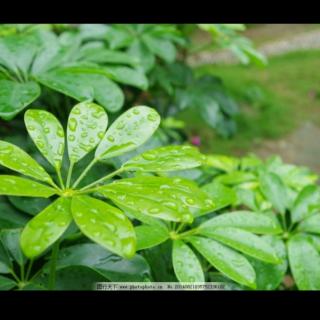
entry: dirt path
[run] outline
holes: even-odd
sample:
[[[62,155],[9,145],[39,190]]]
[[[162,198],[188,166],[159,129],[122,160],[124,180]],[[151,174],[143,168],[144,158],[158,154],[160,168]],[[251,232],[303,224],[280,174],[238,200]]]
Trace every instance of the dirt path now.
[[[290,32],[284,28],[285,25],[267,25],[264,27],[256,28],[259,30],[252,29],[247,31],[246,35],[250,37],[255,44],[255,39],[263,38],[266,42],[256,47],[259,51],[268,57],[282,54],[294,51],[308,49],[320,48],[320,29],[318,29],[303,31],[296,27],[290,27]],[[238,61],[229,50],[218,50],[213,52],[203,52],[189,57],[188,62],[193,66],[198,66],[204,64],[208,64],[223,63],[228,64],[237,63]],[[280,35],[283,31],[282,38],[280,38]],[[274,38],[272,41],[272,35]]]

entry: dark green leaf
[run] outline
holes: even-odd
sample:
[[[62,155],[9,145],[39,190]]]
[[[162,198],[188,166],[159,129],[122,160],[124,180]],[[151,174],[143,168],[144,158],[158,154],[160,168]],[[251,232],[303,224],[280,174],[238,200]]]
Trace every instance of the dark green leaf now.
[[[137,251],[140,250],[149,248],[160,244],[161,243],[166,241],[169,237],[169,233],[167,230],[167,232],[163,229],[157,226],[143,225],[139,225],[141,226],[135,227],[135,231],[137,239]]]

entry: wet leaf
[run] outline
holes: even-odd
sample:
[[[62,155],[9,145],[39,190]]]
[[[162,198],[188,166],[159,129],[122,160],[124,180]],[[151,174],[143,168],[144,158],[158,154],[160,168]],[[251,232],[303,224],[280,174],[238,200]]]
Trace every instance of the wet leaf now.
[[[167,232],[163,229],[156,226],[145,225],[142,225],[135,227],[135,231],[137,239],[137,251],[140,250],[145,249],[156,246],[166,241],[169,237],[169,233],[167,230]]]
[[[95,157],[100,160],[117,156],[135,149],[147,141],[152,135],[158,127],[160,122],[160,116],[154,109],[144,106],[138,106],[130,109],[117,118],[106,132],[106,134],[96,150]]]
[[[94,270],[111,281],[124,281],[122,282],[131,281],[144,281],[150,278],[150,269],[147,263],[143,257],[137,254],[131,259],[125,259],[109,251],[97,244],[80,244],[61,249],[57,261],[57,266],[58,270],[71,266],[85,266]]]
[[[133,226],[126,216],[118,209],[102,201],[86,196],[75,196],[72,201],[72,214],[76,223],[82,232],[88,237],[102,246],[117,254],[126,258],[130,258],[135,254],[136,240]]]
[[[15,176],[7,175],[0,175],[0,195],[20,196],[33,197],[42,197],[47,198],[55,194],[56,194],[56,190],[52,188],[37,182],[27,179]]]
[[[172,260],[175,274],[180,282],[204,282],[205,280],[203,271],[200,262],[195,254],[189,246],[179,239],[173,242]]]
[[[77,71],[70,68],[57,68],[53,70],[37,76],[37,80],[42,84],[54,90],[58,91],[79,101],[91,101],[95,100],[107,110],[111,112],[115,112],[121,109],[124,101],[124,97],[122,91],[115,83],[108,79],[105,75],[85,72],[80,70]]]
[[[0,233],[0,240],[3,244],[7,251],[14,260],[20,265],[24,265],[25,261],[23,254],[20,247],[20,242],[19,242],[22,229],[8,229],[6,230],[2,230]]]
[[[280,262],[274,250],[269,244],[265,242],[259,237],[247,231],[239,229],[232,227],[218,227],[220,228],[215,228],[208,231],[200,231],[202,235],[209,237],[248,255],[260,260],[267,262],[276,264]]]
[[[0,165],[1,165],[10,169],[18,172],[24,175],[29,176],[37,180],[44,181],[52,184],[52,179],[44,169],[33,159],[24,151],[18,147],[10,143],[4,141],[0,141]]]
[[[311,240],[307,237],[301,234],[297,234],[290,238],[288,245],[288,253],[290,265],[291,270],[297,285],[300,290],[320,290],[320,255],[316,249],[313,245]]]
[[[217,182],[228,185],[235,185],[247,182],[255,181],[258,179],[257,178],[254,174],[250,172],[238,171],[235,171],[228,173],[218,176],[215,180]]]
[[[57,118],[52,114],[48,112],[43,110],[29,109],[25,114],[24,119],[28,133],[41,153],[49,162],[52,166],[58,170],[61,168],[65,145],[65,140],[63,127]]]
[[[0,79],[0,118],[8,121],[12,119],[20,112],[35,100],[37,99],[40,94],[40,88],[38,84],[34,82],[30,81],[31,82],[20,83],[4,79]]]
[[[294,205],[292,209],[291,216],[293,222],[298,222],[311,215],[319,210],[320,202],[320,190],[318,186],[314,185],[309,185],[302,189],[298,195],[294,203]]]
[[[286,247],[284,243],[279,237],[266,235],[261,238],[271,246],[276,251],[277,255],[281,260],[281,263],[276,265],[268,263],[249,257],[248,258],[249,261],[254,268],[256,272],[256,281],[258,290],[273,290],[277,289],[282,282],[287,270],[288,266],[287,258]]]
[[[42,253],[59,238],[68,227],[72,221],[72,217],[70,207],[70,198],[64,198],[59,198],[44,210],[28,222],[21,235],[20,242],[23,253],[29,258],[34,258]]]
[[[157,218],[174,221],[181,221],[191,223],[193,219],[192,212],[209,209],[214,206],[213,201],[209,199],[207,195],[200,190],[195,183],[181,178],[172,178],[147,176],[149,177],[138,177],[126,179],[122,179],[105,186],[99,187],[96,191],[109,198],[119,206],[125,210],[127,208],[133,210],[140,210],[141,213]]]
[[[320,234],[320,213],[319,213],[312,215],[313,216],[307,218],[301,222],[298,226],[298,230],[304,232],[308,232],[318,234]]]
[[[238,283],[243,284],[251,288],[256,288],[255,278],[256,278],[255,272],[253,268],[249,262],[244,256],[237,252],[225,246],[214,240],[200,237],[193,236],[188,238],[191,243],[215,268],[223,274]]]
[[[74,163],[78,162],[81,159],[88,153],[96,147],[103,137],[108,124],[108,117],[103,108],[96,104],[88,102],[84,102],[76,105],[71,111],[68,121],[68,130],[67,134],[68,144],[68,152],[70,161]]]
[[[259,176],[260,186],[261,190],[264,195],[272,204],[276,210],[283,214],[288,206],[288,196],[287,192],[286,187],[278,175],[268,172],[264,172]]]
[[[227,206],[232,205],[236,202],[237,198],[235,191],[232,189],[223,185],[223,184],[214,181],[201,187],[201,190],[207,193],[212,201],[215,203],[215,210],[219,210]]]
[[[155,149],[149,150],[133,158],[126,162],[122,167],[129,171],[135,171],[137,170],[146,172],[159,171],[159,172],[166,171],[171,171],[189,169],[200,166],[202,165],[204,160],[205,160],[205,156],[200,153],[197,148],[189,146],[167,146],[161,147]]]
[[[199,226],[199,230],[205,232],[209,232],[214,229],[220,227],[232,227],[242,229],[251,232],[261,234],[278,234],[282,232],[280,225],[273,219],[263,213],[259,213],[247,211],[236,211],[219,215],[203,223]]]
[[[208,155],[207,158],[207,164],[208,166],[216,168],[223,171],[228,172],[236,171],[239,165],[239,160],[233,157],[226,156],[222,155]]]

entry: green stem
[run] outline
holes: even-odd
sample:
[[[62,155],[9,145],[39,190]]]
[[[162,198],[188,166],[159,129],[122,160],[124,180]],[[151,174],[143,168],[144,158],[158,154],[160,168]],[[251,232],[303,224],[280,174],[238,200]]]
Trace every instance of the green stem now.
[[[10,273],[16,281],[17,282],[18,282],[19,284],[20,280],[16,274],[13,269],[8,270],[10,271]]]
[[[56,170],[59,182],[62,189],[63,191],[65,188],[65,187],[61,174],[61,170],[57,168],[56,169]]]
[[[80,190],[80,191],[84,191],[104,181],[111,178],[116,175],[117,175],[125,170],[123,168],[119,168],[119,169],[105,176],[98,180],[97,180],[86,186],[81,189]]]
[[[198,232],[198,229],[194,228],[195,229],[192,229],[177,235],[177,238],[180,239],[182,238],[190,235],[195,234]]]
[[[24,282],[25,278],[24,266],[22,263],[20,266],[20,273],[21,281]]]
[[[48,283],[48,288],[49,290],[53,290],[55,286],[56,276],[56,265],[59,249],[59,239],[53,246],[51,257],[50,267],[50,271]]]
[[[73,167],[74,167],[74,163],[72,162],[71,161],[69,168],[67,177],[66,188],[69,188],[70,186],[71,179],[72,175]]]
[[[78,178],[73,185],[72,188],[76,188],[77,186],[85,176],[88,172],[93,166],[97,161],[97,160],[95,157],[89,164],[86,168]]]
[[[30,262],[27,270],[26,277],[27,282],[28,281],[28,277],[29,278],[33,263],[34,260],[30,260]]]
[[[185,225],[185,223],[181,223],[176,230],[177,233],[181,231]]]

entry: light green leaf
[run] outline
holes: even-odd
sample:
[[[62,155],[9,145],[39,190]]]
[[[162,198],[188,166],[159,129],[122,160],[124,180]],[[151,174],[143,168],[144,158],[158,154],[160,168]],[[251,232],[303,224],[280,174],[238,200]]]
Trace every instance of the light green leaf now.
[[[106,159],[117,156],[135,149],[147,141],[152,135],[158,127],[160,122],[160,116],[154,109],[144,106],[138,106],[130,109],[117,118],[106,132],[106,134],[96,150],[95,157],[98,159]]]
[[[149,71],[154,67],[155,63],[155,57],[145,44],[137,39],[136,40],[132,42],[132,43],[128,49],[128,54],[132,56],[137,58],[140,62],[145,73]]]
[[[130,258],[135,254],[136,244],[134,229],[129,219],[118,209],[102,201],[86,196],[75,196],[72,201],[72,214],[80,230],[88,237],[102,246],[119,255],[126,258]]]
[[[310,240],[305,236],[301,234],[296,234],[289,240],[288,245],[288,252],[290,267],[297,285],[300,290],[320,290],[320,255],[315,248]]]
[[[124,102],[124,96],[120,88],[115,83],[108,79],[105,75],[77,70],[70,68],[57,68],[53,70],[37,76],[37,80],[42,84],[54,90],[58,91],[79,101],[91,101],[95,100],[107,110],[113,112],[120,110]]]
[[[319,213],[312,215],[313,216],[307,218],[301,222],[298,226],[298,230],[304,232],[308,232],[318,234],[320,234],[320,213]]]
[[[146,76],[142,72],[128,67],[120,66],[106,66],[108,67],[103,67],[102,70],[105,70],[110,76],[111,74],[112,79],[118,82],[136,87],[142,90],[146,90],[148,87],[148,80]]]
[[[13,288],[17,285],[15,281],[11,279],[0,275],[0,291],[2,291],[9,290]]]
[[[84,102],[76,105],[71,111],[68,121],[68,130],[67,134],[68,144],[68,150],[69,158],[72,163],[76,163],[92,150],[94,149],[104,136],[108,123],[108,117],[103,108],[96,104],[88,102]]]
[[[170,63],[174,62],[174,61],[176,57],[176,51],[175,47],[169,40],[158,38],[153,37],[147,34],[144,34],[142,38],[143,41],[149,49],[151,51],[156,55],[158,56],[167,62]]]
[[[47,198],[55,194],[56,194],[56,190],[52,188],[37,182],[27,179],[15,176],[7,175],[0,175],[0,195],[22,196],[29,197],[42,197]]]
[[[239,165],[239,160],[233,157],[226,156],[222,155],[208,155],[207,158],[207,165],[218,169],[224,171],[229,172],[236,171]]]
[[[244,256],[237,252],[219,243],[214,240],[200,237],[193,236],[188,238],[192,245],[220,272],[236,282],[247,286],[251,288],[256,288],[255,278],[256,278],[255,272],[252,266]]]
[[[27,130],[30,136],[39,150],[42,154],[49,162],[55,169],[60,170],[62,163],[65,145],[65,140],[64,131],[62,126],[58,119],[52,114],[48,112],[43,110],[29,109],[25,114],[24,119]]]
[[[284,214],[286,209],[288,206],[288,196],[287,192],[286,187],[278,175],[270,172],[264,172],[259,176],[260,186],[261,190],[265,197],[271,202],[275,209],[279,211],[282,214]]]
[[[230,185],[235,185],[239,184],[253,181],[253,182],[257,180],[257,178],[254,174],[250,172],[238,171],[235,171],[228,173],[218,176],[215,180],[216,181],[223,184]]]
[[[203,271],[200,262],[195,254],[191,248],[181,240],[177,240],[173,242],[173,247],[172,256],[173,266],[175,274],[180,282],[204,282],[205,280]]]
[[[212,201],[215,203],[215,210],[219,210],[227,206],[232,205],[236,202],[237,198],[235,191],[232,189],[223,185],[223,184],[214,181],[201,187],[201,190],[207,193]]]
[[[202,165],[204,160],[205,160],[205,156],[200,153],[197,148],[189,146],[166,146],[164,147],[160,147],[155,149],[149,150],[131,159],[125,163],[122,167],[129,171],[146,171],[144,172],[153,171],[171,171],[188,169],[200,166]]]
[[[181,221],[191,223],[193,219],[192,212],[197,212],[200,210],[210,210],[214,205],[213,201],[209,199],[207,195],[200,190],[194,182],[179,178],[156,177],[150,176],[117,180],[110,184],[98,188],[96,191],[109,198],[119,206],[125,209],[139,210],[143,214],[162,219],[174,221]]]
[[[300,221],[318,211],[319,211],[320,205],[320,190],[318,186],[314,185],[309,185],[302,189],[300,193],[298,195],[294,203],[294,205],[292,209],[291,216],[293,222],[296,222]]]
[[[203,223],[199,226],[199,230],[205,232],[209,232],[214,229],[220,227],[232,227],[242,229],[251,232],[261,234],[278,234],[282,232],[280,225],[276,223],[276,221],[263,213],[259,213],[247,211],[236,211],[219,215]]]
[[[141,225],[136,227],[135,226],[135,230],[137,241],[137,251],[140,250],[150,248],[162,243],[168,239],[169,237],[169,232],[167,232],[163,229],[156,226],[145,225]]]
[[[277,289],[282,282],[287,270],[288,266],[287,258],[286,247],[282,239],[275,236],[266,235],[261,238],[272,247],[276,251],[277,255],[281,260],[281,263],[276,265],[268,263],[249,257],[248,258],[249,261],[254,268],[256,272],[256,281],[258,290],[273,290]]]
[[[267,262],[276,264],[280,262],[280,261],[272,247],[271,247],[266,243],[259,237],[247,231],[239,229],[232,227],[220,227],[209,230],[201,230],[200,233],[201,234],[214,239],[220,242],[244,253],[257,259]]]
[[[35,100],[40,94],[40,88],[38,84],[32,81],[23,83],[14,82],[9,80],[1,79],[0,82],[0,118],[8,121],[12,119],[20,112]]]
[[[38,180],[47,182],[50,184],[52,183],[52,179],[44,169],[32,158],[24,151],[18,147],[10,143],[4,141],[0,141],[0,165],[1,165],[15,171]]]
[[[44,210],[28,222],[28,223],[23,230],[21,235],[20,242],[23,253],[29,258],[33,258],[41,254],[61,236],[71,223],[72,217],[70,207],[70,198],[64,198],[59,198]]]

